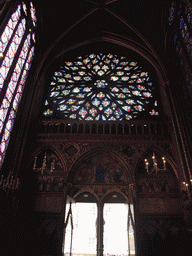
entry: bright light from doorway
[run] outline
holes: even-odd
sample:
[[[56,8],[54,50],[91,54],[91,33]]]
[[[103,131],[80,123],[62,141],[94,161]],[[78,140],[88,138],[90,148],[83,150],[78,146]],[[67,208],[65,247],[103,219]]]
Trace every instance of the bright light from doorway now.
[[[96,235],[96,225],[97,211],[97,207],[96,203],[77,203],[72,205],[73,221],[74,228],[73,232],[72,247],[72,255],[75,256],[89,255],[93,256],[96,255],[96,242],[97,244]],[[66,232],[65,247],[65,251],[64,255],[69,256],[70,254],[71,231],[71,229],[70,224],[69,226],[68,224]]]
[[[132,226],[129,229],[129,240],[128,237],[128,205],[121,203],[105,203],[104,206],[103,216],[104,220],[104,231],[103,238],[104,252],[104,256],[122,256],[129,255],[129,250],[131,255],[135,255],[134,238],[134,234]],[[73,228],[72,249],[72,256],[93,256],[97,255],[96,249],[97,241],[96,229],[97,215],[97,203],[78,203],[72,204],[73,222],[74,230]],[[69,222],[66,230],[65,241],[65,251],[64,256],[70,256],[71,236],[71,227]],[[133,205],[131,205],[131,210],[133,210]],[[130,244],[128,248],[128,239]]]
[[[126,204],[114,203],[104,204],[104,222],[105,220],[104,227],[104,255],[113,255],[117,256],[128,255],[128,241],[127,224],[128,208]]]

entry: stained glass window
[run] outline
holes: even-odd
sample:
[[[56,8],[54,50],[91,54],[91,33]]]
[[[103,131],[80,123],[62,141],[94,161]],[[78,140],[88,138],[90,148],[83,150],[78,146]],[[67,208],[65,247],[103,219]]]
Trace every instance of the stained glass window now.
[[[173,21],[175,12],[175,4],[173,1],[172,4],[169,10],[169,16],[168,21],[169,25],[171,25]]]
[[[34,53],[35,36],[34,29],[37,22],[36,18],[35,9],[32,2],[26,4],[23,1],[20,5],[19,3],[15,9],[1,33],[0,42],[0,111],[0,167],[2,166],[8,144],[10,139],[10,135],[12,130],[17,111],[21,98],[28,72],[30,68],[31,63]]]
[[[73,62],[65,62],[60,71],[55,72],[51,80],[48,95],[45,102],[44,116],[49,116],[53,114],[59,117],[64,118],[82,120],[103,120],[114,121],[129,120],[137,117],[141,112],[146,113],[149,115],[159,115],[157,108],[157,103],[154,99],[154,89],[153,84],[148,72],[142,69],[142,68],[137,62],[131,61],[126,57],[112,54],[101,54],[91,54],[84,57],[80,56]]]
[[[192,16],[191,12],[187,6],[183,3],[182,2],[176,5],[177,4],[173,2],[171,7],[169,11],[169,16],[168,21],[169,25],[173,25],[173,20],[175,16],[175,24],[173,28],[174,30],[174,34],[177,36],[179,41],[180,41],[181,45],[186,52],[189,57],[191,62],[192,62]],[[179,29],[175,29],[176,27]],[[176,11],[177,9],[177,13]]]
[[[170,13],[169,20],[172,19],[173,13],[173,6],[175,6],[174,11],[175,18],[175,22],[173,27],[174,31],[174,36],[173,40],[175,47],[177,53],[179,58],[180,63],[186,82],[189,91],[189,95],[191,96],[192,88],[192,74],[190,66],[191,66],[192,62],[192,17],[190,9],[187,7],[185,3],[181,2],[176,4],[176,1],[172,6],[170,10]],[[174,23],[169,23],[170,26]]]

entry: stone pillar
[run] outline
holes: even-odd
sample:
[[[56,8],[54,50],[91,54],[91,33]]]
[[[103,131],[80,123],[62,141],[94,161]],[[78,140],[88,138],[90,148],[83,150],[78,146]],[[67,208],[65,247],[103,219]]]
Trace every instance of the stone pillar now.
[[[103,236],[104,228],[103,224],[104,226],[103,214],[103,210],[104,206],[102,202],[99,202],[98,205],[98,210],[97,227],[97,256],[103,256]]]

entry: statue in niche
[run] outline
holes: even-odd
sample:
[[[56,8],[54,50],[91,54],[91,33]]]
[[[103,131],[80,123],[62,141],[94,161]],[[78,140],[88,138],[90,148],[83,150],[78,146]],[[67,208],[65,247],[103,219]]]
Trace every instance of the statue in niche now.
[[[85,169],[83,168],[78,171],[77,180],[79,182],[91,182],[91,181],[93,178],[93,171],[90,169]]]
[[[123,175],[122,171],[120,169],[116,168],[112,169],[107,170],[109,169],[107,169],[106,181],[109,183],[119,183],[123,181],[121,178]]]
[[[105,180],[105,170],[101,165],[99,166],[98,166],[96,170],[96,174],[95,181],[98,182],[104,182]]]
[[[122,182],[122,179],[121,178],[123,175],[122,171],[118,169],[117,168],[114,172],[113,181],[116,182]]]

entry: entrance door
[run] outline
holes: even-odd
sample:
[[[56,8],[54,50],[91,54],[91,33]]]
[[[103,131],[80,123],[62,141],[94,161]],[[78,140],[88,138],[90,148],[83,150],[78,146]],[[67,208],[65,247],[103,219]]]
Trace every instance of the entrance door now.
[[[96,234],[96,227],[97,211],[97,207],[96,203],[86,203],[80,202],[82,203],[76,203],[73,207],[72,211],[73,211],[73,220],[74,225],[73,240],[72,253],[73,256],[84,255],[88,255],[95,256],[96,254],[96,245],[97,241]]]
[[[75,198],[76,203],[72,205],[72,216],[73,228],[72,232],[70,228],[66,230],[66,237],[70,237],[70,231],[73,234],[71,255],[76,256],[85,255],[96,256],[126,256],[124,255],[135,256],[134,237],[134,228],[133,205],[128,205],[125,198],[120,193],[112,193],[98,203],[96,199],[91,193],[83,193]],[[70,255],[69,252],[70,245],[66,246],[64,255]]]
[[[103,231],[103,255],[108,256],[124,256],[126,255],[131,256],[135,256],[135,249],[134,226],[134,220],[133,207],[133,203],[128,203],[127,199],[121,194],[116,192],[112,192],[106,196],[103,200],[103,216],[104,220]]]
[[[120,256],[124,255],[128,255],[128,238],[127,225],[128,209],[127,204],[121,203],[105,203],[104,205],[104,209],[103,213],[104,217],[104,255],[116,255]]]
[[[68,236],[68,241],[66,240],[65,250],[64,251],[64,255],[69,256],[69,255],[78,256],[82,255],[82,256],[86,255],[95,256],[97,255],[97,237],[96,233],[97,215],[97,211],[98,211],[97,207],[96,198],[95,198],[89,193],[83,193],[81,194],[75,198],[76,203],[73,204],[71,208],[72,215],[73,229],[72,231],[70,226],[68,229],[67,227],[66,232],[66,237],[67,239]],[[70,243],[71,245],[70,238],[72,232],[72,241],[71,254],[69,253]]]

